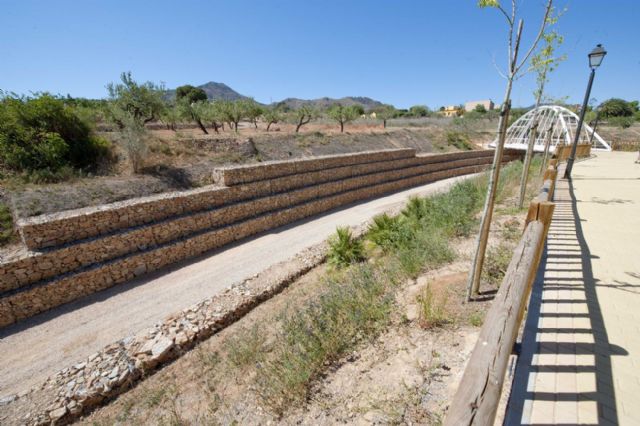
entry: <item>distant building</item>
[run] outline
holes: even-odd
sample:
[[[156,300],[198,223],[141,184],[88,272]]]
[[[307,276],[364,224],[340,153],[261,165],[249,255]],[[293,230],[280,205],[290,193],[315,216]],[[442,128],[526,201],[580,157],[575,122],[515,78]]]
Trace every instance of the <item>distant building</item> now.
[[[450,105],[452,106],[447,106],[442,109],[439,111],[443,116],[448,117],[455,117],[459,115],[459,107],[454,105]]]
[[[495,107],[493,101],[489,100],[480,100],[476,101],[470,101],[465,103],[465,111],[469,112],[475,110],[475,108],[479,105],[483,105],[486,111],[493,110]]]

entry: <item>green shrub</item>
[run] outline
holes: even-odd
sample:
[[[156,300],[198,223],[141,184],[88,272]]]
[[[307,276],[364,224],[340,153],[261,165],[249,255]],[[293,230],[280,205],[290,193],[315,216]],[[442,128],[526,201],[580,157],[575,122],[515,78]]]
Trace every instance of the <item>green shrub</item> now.
[[[635,120],[636,119],[632,116],[633,117],[613,117],[608,119],[609,124],[620,127],[620,128],[624,129],[628,128],[632,126]]]
[[[472,150],[473,147],[469,139],[468,135],[463,133],[454,131],[451,131],[446,133],[447,144],[455,147],[461,150]]]
[[[354,238],[349,228],[345,227],[338,227],[335,234],[329,239],[328,259],[329,263],[339,268],[345,267],[354,263],[360,262],[365,259],[362,241]]]
[[[413,238],[402,239],[395,253],[398,260],[404,273],[411,277],[415,277],[421,273],[425,268],[435,268],[451,261],[455,259],[455,253],[450,246],[448,240],[443,233],[432,227],[427,227],[416,231]]]
[[[0,202],[0,246],[4,245],[11,241],[13,237],[13,220],[11,212],[8,206]]]
[[[429,213],[428,209],[426,205],[426,199],[413,196],[415,197],[410,198],[405,207],[401,213],[406,219],[416,222],[418,222],[425,218]]]
[[[95,167],[99,159],[107,153],[109,147],[107,142],[94,136],[89,125],[80,119],[73,109],[62,100],[45,93],[33,98],[20,98],[9,96],[0,99],[0,161],[4,166],[17,171],[26,171],[47,170],[52,173],[66,166],[83,169]]]
[[[429,213],[426,217],[426,221],[432,226],[439,229],[449,236],[468,236],[471,232],[476,222],[475,215],[479,210],[484,197],[483,188],[472,180],[465,180],[454,185],[449,192],[436,195],[426,199],[424,203],[426,209]]]
[[[393,247],[399,238],[402,226],[400,221],[396,215],[396,217],[392,217],[385,213],[374,217],[373,222],[369,227],[367,233],[367,238],[380,247],[387,251]]]

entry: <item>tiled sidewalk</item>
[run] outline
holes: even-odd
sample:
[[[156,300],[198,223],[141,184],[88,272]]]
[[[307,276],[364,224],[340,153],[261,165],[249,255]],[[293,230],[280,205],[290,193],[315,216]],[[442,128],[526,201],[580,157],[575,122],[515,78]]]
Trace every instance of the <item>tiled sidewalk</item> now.
[[[640,425],[640,165],[634,163],[637,153],[598,153],[597,157],[574,165],[572,184],[564,180],[558,180],[555,199],[556,205],[545,252],[531,297],[520,357],[517,366],[505,423],[509,425],[528,424],[603,424]]]

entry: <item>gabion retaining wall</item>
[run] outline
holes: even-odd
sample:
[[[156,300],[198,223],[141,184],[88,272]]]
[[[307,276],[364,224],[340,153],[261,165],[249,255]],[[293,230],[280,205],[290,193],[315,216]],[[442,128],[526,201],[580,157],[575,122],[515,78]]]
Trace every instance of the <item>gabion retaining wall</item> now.
[[[25,257],[0,264],[0,326],[4,326],[176,262],[196,256],[239,239],[356,201],[450,177],[482,171],[492,160],[493,151],[474,151],[440,155],[416,156],[414,151],[405,149],[323,157],[215,170],[216,179],[232,186],[214,187],[178,193],[53,215],[48,223],[40,217],[21,224],[23,236],[31,242],[64,241],[62,245],[33,252]],[[517,158],[518,154],[506,153],[504,162]],[[92,232],[96,235],[75,241]]]

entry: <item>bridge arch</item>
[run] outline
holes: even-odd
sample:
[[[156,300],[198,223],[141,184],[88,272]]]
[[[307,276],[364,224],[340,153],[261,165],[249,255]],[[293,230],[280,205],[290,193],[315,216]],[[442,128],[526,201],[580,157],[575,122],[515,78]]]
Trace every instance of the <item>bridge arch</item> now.
[[[518,119],[508,128],[505,143],[505,148],[526,150],[534,119],[538,120],[538,132],[534,146],[534,151],[543,152],[547,138],[551,137],[549,151],[554,152],[557,145],[572,145],[579,118],[576,114],[564,107],[555,105],[543,105],[529,111]],[[592,143],[592,149],[598,150],[611,151],[610,145],[587,124],[583,124],[578,144],[585,144]],[[495,148],[496,139],[489,145]]]

